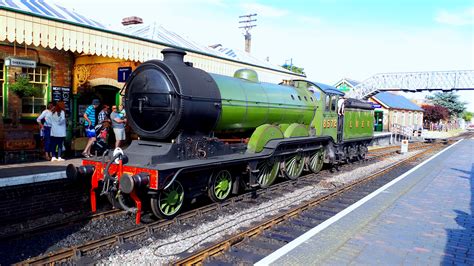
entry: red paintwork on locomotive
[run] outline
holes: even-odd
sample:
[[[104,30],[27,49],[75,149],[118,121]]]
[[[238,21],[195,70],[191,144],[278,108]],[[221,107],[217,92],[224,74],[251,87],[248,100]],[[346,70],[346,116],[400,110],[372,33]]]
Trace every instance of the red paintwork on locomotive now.
[[[116,175],[119,181],[123,174],[126,173],[131,175],[135,175],[139,173],[145,173],[149,174],[149,189],[158,190],[158,170],[123,165],[121,160],[119,160],[119,164],[111,164],[109,168],[109,173],[112,175]],[[91,185],[90,194],[91,206],[92,212],[96,212],[96,207],[97,203],[95,190],[99,187],[99,181],[104,179],[104,171],[106,167],[106,164],[101,162],[83,159],[82,163],[84,166],[89,165],[94,165],[94,172],[91,179]],[[136,223],[139,224],[141,216],[141,201],[134,191],[130,195],[134,201],[136,205],[137,210],[136,215]]]

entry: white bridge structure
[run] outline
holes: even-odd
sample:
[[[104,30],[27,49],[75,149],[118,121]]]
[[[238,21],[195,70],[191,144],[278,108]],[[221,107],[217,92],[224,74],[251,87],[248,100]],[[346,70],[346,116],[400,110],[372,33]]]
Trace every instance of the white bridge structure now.
[[[410,92],[433,91],[438,90],[443,91],[474,90],[474,70],[460,70],[458,71],[441,71],[419,72],[385,73],[377,74],[360,83],[346,94],[350,97],[360,99],[366,99],[382,91],[399,91]]]

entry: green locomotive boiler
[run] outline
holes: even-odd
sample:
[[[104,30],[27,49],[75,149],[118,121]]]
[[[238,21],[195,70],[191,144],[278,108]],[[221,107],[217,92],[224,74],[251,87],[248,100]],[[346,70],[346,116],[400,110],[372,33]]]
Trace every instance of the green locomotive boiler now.
[[[297,179],[305,170],[317,174],[325,164],[338,164],[346,161],[364,158],[373,135],[373,109],[371,104],[353,99],[346,99],[344,116],[337,115],[337,103],[343,93],[328,85],[302,80],[293,80],[279,85],[260,82],[255,71],[248,69],[238,70],[233,77],[207,73],[183,61],[185,52],[177,49],[164,49],[164,61],[153,60],[143,63],[133,72],[126,85],[124,100],[129,124],[140,137],[125,150],[107,154],[101,157],[84,159],[82,168],[68,167],[68,177],[88,177],[91,183],[91,205],[95,212],[97,190],[100,186],[111,202],[118,207],[136,211],[138,224],[144,200],[157,217],[171,218],[178,214],[188,200],[197,200],[204,194],[214,201],[222,201],[241,190],[271,186],[279,176],[288,179]]]

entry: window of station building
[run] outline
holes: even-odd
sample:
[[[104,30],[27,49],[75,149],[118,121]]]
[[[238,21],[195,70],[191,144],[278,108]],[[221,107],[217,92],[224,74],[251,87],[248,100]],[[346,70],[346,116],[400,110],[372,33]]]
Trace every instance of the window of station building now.
[[[335,112],[337,107],[337,96],[332,96],[331,99],[331,111]]]
[[[330,108],[330,99],[331,99],[329,95],[326,95],[325,104],[325,111],[328,112],[329,112]]]
[[[39,66],[35,68],[23,68],[22,71],[23,73],[27,74],[31,84],[35,87],[35,92],[34,96],[28,97],[22,97],[22,114],[39,114],[42,110],[46,104],[46,95],[48,83],[48,74],[49,68],[44,66]]]
[[[2,61],[0,61],[0,113],[3,113],[3,99],[4,101],[3,94],[4,76],[4,62]]]

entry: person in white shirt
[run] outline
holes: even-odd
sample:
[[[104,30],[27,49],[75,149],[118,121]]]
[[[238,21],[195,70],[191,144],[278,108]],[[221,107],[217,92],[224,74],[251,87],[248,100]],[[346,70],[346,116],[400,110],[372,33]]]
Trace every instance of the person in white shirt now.
[[[56,105],[54,109],[53,113],[51,117],[52,124],[51,131],[51,136],[52,150],[53,156],[51,160],[52,162],[57,161],[65,161],[61,157],[63,145],[64,140],[66,136],[66,126],[65,109],[65,105],[63,101],[59,101]]]
[[[45,158],[47,160],[51,160],[51,131],[52,121],[51,123],[52,111],[54,106],[52,102],[49,102],[47,106],[47,110],[46,108],[37,119],[37,121],[43,133],[44,144]],[[44,123],[42,123],[43,118],[44,119]]]
[[[337,111],[339,116],[343,116],[344,114],[344,108],[345,96],[341,96],[338,101],[337,104]]]

